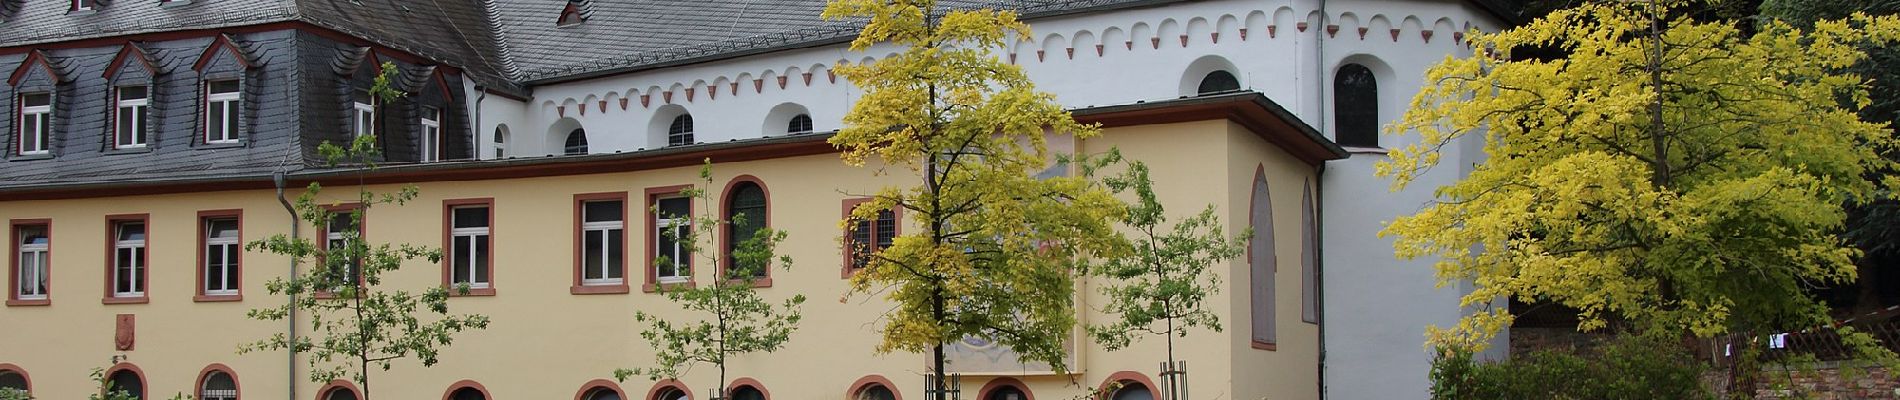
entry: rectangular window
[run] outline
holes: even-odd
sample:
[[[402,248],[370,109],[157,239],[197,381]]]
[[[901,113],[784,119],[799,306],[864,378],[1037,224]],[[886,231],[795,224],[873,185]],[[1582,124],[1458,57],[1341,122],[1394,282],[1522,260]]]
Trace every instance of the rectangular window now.
[[[124,86],[116,89],[117,96],[115,140],[114,147],[120,149],[145,147],[147,142],[147,112],[149,103],[148,88],[144,86]]]
[[[892,246],[898,233],[897,213],[889,209],[879,210],[874,221],[854,218],[852,213],[861,205],[867,203],[870,199],[854,199],[845,201],[844,208],[845,218],[851,221],[846,237],[844,277],[848,277],[853,273],[869,265],[873,255]]]
[[[218,80],[206,82],[205,107],[205,143],[235,143],[239,138],[240,85],[238,80]]]
[[[234,213],[214,216],[203,216],[201,220],[202,234],[202,248],[201,295],[209,297],[214,296],[236,296],[240,294],[240,270],[242,246],[240,220]],[[206,215],[211,213],[200,213]]]
[[[625,207],[626,195],[622,193],[576,195],[576,277],[574,293],[625,293],[627,285],[624,278],[625,252]]]
[[[14,221],[12,239],[14,252],[13,279],[14,285],[8,305],[26,305],[45,304],[49,301],[50,245],[50,222],[43,220]]]
[[[77,11],[84,11],[93,10],[96,4],[96,0],[73,0],[72,6],[72,10]]]
[[[453,200],[445,202],[449,219],[448,232],[449,239],[447,260],[449,268],[447,282],[451,287],[451,294],[460,294],[457,288],[466,284],[472,294],[492,294],[492,252],[491,234],[492,202],[485,200]]]
[[[352,133],[352,138],[367,136],[375,134],[376,106],[377,102],[368,91],[358,90],[353,94]]]
[[[442,141],[440,123],[440,110],[434,107],[423,106],[421,110],[421,125],[422,133],[421,137],[420,162],[432,162],[441,160],[441,145]]]
[[[39,155],[48,153],[52,120],[52,95],[48,93],[27,93],[19,96],[19,120],[16,128],[19,135],[17,153],[21,155]]]
[[[331,209],[332,214],[325,228],[325,252],[336,252],[347,253],[351,251],[350,243],[362,241],[363,231],[357,215],[361,214],[358,208]],[[360,255],[354,254],[345,254],[346,260],[339,266],[344,269],[336,273],[335,277],[340,280],[331,286],[338,287],[345,285],[357,285],[360,281]]]
[[[135,219],[112,219],[112,248],[111,297],[117,299],[145,298],[146,293],[146,279],[148,262],[147,251],[147,227],[143,216]]]
[[[684,283],[690,280],[692,256],[690,252],[690,243],[682,243],[692,235],[691,198],[680,196],[656,198],[652,232],[655,242],[655,255],[652,261],[655,281],[660,284]]]

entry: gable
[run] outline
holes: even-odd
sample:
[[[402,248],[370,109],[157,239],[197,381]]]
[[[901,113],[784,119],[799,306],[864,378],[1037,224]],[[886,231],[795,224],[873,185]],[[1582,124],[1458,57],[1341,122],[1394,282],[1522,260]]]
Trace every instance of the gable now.
[[[123,75],[127,78],[150,78],[158,75],[158,68],[144,49],[133,42],[128,42],[112,60],[102,74],[102,77],[111,80]]]
[[[203,73],[208,67],[228,65],[225,63],[235,63],[236,69],[250,69],[254,64],[253,59],[247,50],[227,34],[219,34],[213,38],[212,42],[193,65],[193,69]]]
[[[18,86],[22,83],[31,80],[42,80],[54,84],[65,82],[65,78],[62,72],[49,57],[39,50],[35,50],[30,52],[10,76],[8,83],[13,86]]]

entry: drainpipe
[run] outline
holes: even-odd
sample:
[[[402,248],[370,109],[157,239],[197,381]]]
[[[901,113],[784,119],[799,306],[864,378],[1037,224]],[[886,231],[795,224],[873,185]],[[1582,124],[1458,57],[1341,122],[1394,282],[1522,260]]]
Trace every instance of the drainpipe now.
[[[477,160],[481,159],[483,155],[480,150],[483,127],[481,124],[482,108],[482,103],[486,97],[486,88],[479,85],[475,87],[478,95],[474,105],[474,109],[472,119],[473,125],[471,129],[472,136],[478,142],[473,144],[472,148],[475,152],[471,158]],[[492,144],[494,138],[491,137],[487,142]]]
[[[1316,367],[1318,371],[1317,377],[1320,400],[1328,399],[1328,390],[1326,384],[1326,365],[1328,350],[1326,343],[1326,315],[1324,307],[1324,261],[1323,254],[1324,242],[1323,193],[1324,162],[1315,172],[1314,194],[1315,244],[1315,309],[1316,319],[1319,324],[1319,354]],[[1316,51],[1315,63],[1317,72],[1315,80],[1316,97],[1319,101],[1320,130],[1322,134],[1335,133],[1330,124],[1326,124],[1326,108],[1327,66],[1325,47],[1326,34],[1320,33],[1330,21],[1330,16],[1327,12],[1327,0],[1318,0],[1318,9],[1322,18],[1320,27],[1315,27],[1316,39],[1315,43]]]
[[[291,225],[291,237],[293,241],[300,238],[300,222],[294,207],[285,197],[285,192],[287,181],[285,172],[280,171],[273,174],[273,181],[275,185],[277,199],[290,217]],[[287,377],[288,399],[297,399],[297,374],[296,351],[287,348]],[[287,336],[288,343],[294,343],[297,339],[297,331],[296,327],[297,319],[296,294],[292,293],[289,297]],[[297,279],[300,270],[294,258],[290,263],[290,275],[292,280]]]

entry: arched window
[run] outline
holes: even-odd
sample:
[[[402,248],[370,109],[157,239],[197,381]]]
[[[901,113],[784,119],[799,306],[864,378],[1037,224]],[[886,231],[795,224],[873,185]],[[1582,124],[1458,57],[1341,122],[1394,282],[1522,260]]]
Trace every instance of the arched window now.
[[[677,146],[694,144],[694,123],[691,114],[684,114],[674,118],[669,125],[668,132],[668,146]]]
[[[854,397],[854,400],[897,400],[895,393],[889,388],[881,384],[876,383],[872,383],[859,390]]]
[[[0,393],[11,391],[17,392],[23,394],[30,394],[31,390],[30,381],[25,372],[10,364],[0,364]]]
[[[235,400],[239,398],[239,392],[235,378],[230,374],[220,370],[210,370],[203,374],[199,392],[198,400]]]
[[[565,143],[564,154],[569,155],[583,155],[588,153],[588,145],[584,129],[574,129],[567,135]]]
[[[1209,73],[1202,79],[1198,87],[1197,93],[1202,95],[1239,90],[1240,86],[1238,80],[1232,73],[1222,70],[1217,70]]]
[[[809,133],[813,131],[813,122],[809,115],[801,114],[791,118],[787,128],[787,134]]]
[[[506,150],[509,133],[507,127],[505,125],[497,127],[492,138],[495,158],[504,158],[506,155]]]
[[[1357,64],[1345,64],[1336,72],[1334,89],[1335,139],[1339,145],[1357,147],[1378,147],[1379,99],[1376,79],[1370,68]]]
[[[1019,380],[1007,377],[1000,377],[992,380],[979,391],[979,400],[1034,400],[1026,386]]]
[[[674,387],[666,387],[658,390],[650,400],[689,400],[690,398],[686,392]]]
[[[488,400],[478,389],[465,387],[455,391],[450,397],[450,400]]]
[[[1262,349],[1274,349],[1276,344],[1275,279],[1277,269],[1273,221],[1269,187],[1264,175],[1264,169],[1259,169],[1256,174],[1252,188],[1249,223],[1255,234],[1250,240],[1248,251],[1250,270],[1251,325],[1253,346]]]
[[[144,381],[140,373],[131,368],[117,370],[108,375],[108,381],[111,385],[112,390],[117,391],[121,391],[131,395],[135,399],[142,400],[146,398]]]
[[[756,387],[749,385],[743,385],[733,389],[729,396],[731,400],[767,400],[766,396],[762,390]]]
[[[586,400],[622,400],[618,393],[608,388],[596,388],[588,392],[589,393],[583,398]]]
[[[726,267],[729,271],[728,278],[736,278],[748,276],[756,278],[765,277],[767,273],[765,265],[741,265],[734,255],[740,244],[753,238],[758,231],[766,227],[767,209],[767,198],[765,189],[753,180],[740,180],[730,185],[727,194],[726,218],[730,222],[728,226],[726,250]]]
[[[1111,395],[1111,400],[1154,400],[1155,397],[1151,389],[1139,382],[1126,381]]]
[[[339,387],[333,388],[325,395],[324,400],[358,400],[358,398],[354,392],[346,388]]]
[[[612,380],[602,379],[595,379],[583,385],[581,390],[575,398],[581,400],[622,400],[626,398],[621,390]]]
[[[333,380],[318,391],[319,395],[318,400],[358,400],[362,398],[354,383],[344,380]]]
[[[984,400],[1028,400],[1027,394],[1022,390],[1014,386],[1002,386],[990,391],[988,395],[984,397]]]

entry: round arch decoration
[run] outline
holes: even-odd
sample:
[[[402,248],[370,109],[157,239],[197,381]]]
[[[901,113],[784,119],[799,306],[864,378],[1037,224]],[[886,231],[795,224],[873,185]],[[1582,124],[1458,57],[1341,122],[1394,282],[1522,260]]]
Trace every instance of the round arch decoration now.
[[[363,399],[362,392],[355,383],[347,380],[339,379],[331,381],[323,386],[316,393],[316,400],[328,400],[328,396],[332,393],[339,390],[346,390],[352,394],[357,399]]]
[[[597,389],[611,390],[622,400],[628,399],[624,391],[621,387],[612,380],[602,379],[594,379],[583,384],[575,395],[575,400],[586,400],[587,395]]]
[[[654,400],[664,391],[668,389],[672,389],[686,395],[689,400],[693,397],[692,392],[683,382],[673,379],[667,379],[656,382],[649,390],[642,400]]]
[[[465,379],[456,382],[447,387],[442,398],[444,400],[452,400],[454,394],[463,389],[472,389],[480,393],[483,399],[490,400],[494,399],[489,393],[483,385],[478,382],[471,380]]]
[[[981,400],[985,400],[995,391],[1004,387],[1011,387],[1023,393],[1026,400],[1035,400],[1034,394],[1024,383],[1017,379],[1012,377],[998,377],[989,381],[979,390],[977,399]]]
[[[1150,378],[1141,373],[1133,371],[1120,371],[1111,374],[1103,380],[1099,388],[1106,389],[1114,385],[1122,385],[1128,383],[1136,383],[1145,387],[1153,395],[1157,398],[1160,396],[1159,389]],[[1103,390],[1098,394],[1097,398],[1101,400],[1106,400],[1111,399],[1120,390],[1112,391]]]
[[[15,364],[7,363],[0,363],[0,373],[8,373],[18,375],[25,386],[25,389],[29,394],[32,393],[32,382],[30,374],[23,368]]]
[[[218,372],[223,374],[230,378],[233,385],[233,389],[237,392],[238,398],[242,398],[241,381],[236,373],[231,368],[224,364],[218,363],[212,363],[203,368],[197,376],[193,386],[192,394],[193,398],[202,398],[205,388],[205,384],[211,373]]]
[[[146,378],[146,374],[136,365],[130,362],[124,361],[120,361],[104,371],[102,376],[109,381],[112,377],[120,372],[130,372],[138,379],[140,387],[140,393],[135,394],[137,398],[144,399],[149,397],[145,394],[149,391],[149,383]]]
[[[767,387],[755,379],[748,377],[742,377],[734,380],[726,390],[728,398],[740,388],[748,386],[756,390],[762,395],[764,400],[770,400],[772,397]]]
[[[885,388],[891,392],[895,400],[903,400],[902,394],[894,383],[881,375],[868,375],[859,379],[848,387],[844,395],[846,400],[855,400],[858,394],[872,385],[879,385]]]

